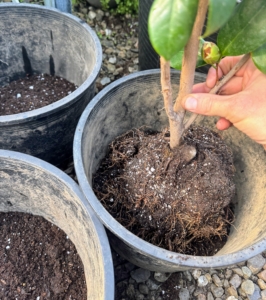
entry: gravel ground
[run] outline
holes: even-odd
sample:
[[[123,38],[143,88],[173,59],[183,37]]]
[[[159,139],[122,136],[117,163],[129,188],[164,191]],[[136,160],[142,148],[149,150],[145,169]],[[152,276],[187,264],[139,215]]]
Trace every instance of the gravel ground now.
[[[78,8],[75,8],[74,14],[85,21],[94,29],[100,40],[103,51],[103,64],[98,79],[96,80],[97,92],[115,80],[134,72],[138,72],[138,21],[136,16],[127,15],[123,17],[116,17],[107,12],[103,12],[102,10],[81,4]]]
[[[115,271],[116,293],[116,300],[158,300],[162,299],[177,300],[237,300],[266,300],[266,251],[247,261],[235,266],[221,270],[192,270],[170,274],[152,272],[137,267],[121,257],[112,250]],[[138,22],[137,17],[128,15],[124,17],[114,17],[108,13],[102,11],[85,4],[75,7],[73,14],[86,21],[96,32],[101,42],[103,50],[103,62],[99,77],[96,82],[97,92],[115,80],[130,73],[138,71]],[[71,176],[73,173],[73,163],[66,172]]]
[[[242,300],[246,299],[253,300],[266,300],[266,251],[263,253],[239,265],[232,266],[222,270],[192,270],[171,274],[167,274],[152,272],[139,268],[121,257],[113,251],[113,259],[115,270],[116,294],[116,300],[158,300],[162,299],[177,300],[187,300],[191,299],[200,300],[219,300],[223,299],[230,300]],[[74,14],[86,21],[96,32],[101,42],[103,50],[103,65],[97,83],[97,91],[99,91],[113,81],[130,73],[138,71],[138,21],[137,17],[127,15],[123,17],[115,17],[110,14],[94,8],[88,5],[81,5],[75,8]]]

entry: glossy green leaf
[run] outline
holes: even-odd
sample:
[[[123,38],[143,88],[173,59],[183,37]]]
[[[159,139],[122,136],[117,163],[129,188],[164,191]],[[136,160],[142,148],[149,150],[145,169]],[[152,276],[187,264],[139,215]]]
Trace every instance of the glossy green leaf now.
[[[170,66],[173,68],[177,70],[181,70],[182,68],[182,63],[184,52],[184,50],[182,50],[180,51],[171,58],[170,62]]]
[[[236,11],[229,20],[220,30],[218,35],[217,44],[220,49],[222,56],[233,56],[248,53],[253,51],[259,47],[266,42],[266,0],[243,0],[239,5],[238,3]]]
[[[266,43],[251,53],[253,61],[256,66],[262,73],[266,74]]]
[[[215,32],[228,21],[234,10],[236,5],[236,0],[209,0],[209,2],[208,15],[206,29],[203,38],[208,36]]]
[[[197,10],[198,0],[155,0],[151,8],[148,21],[148,30],[151,43],[156,52],[167,60],[169,60],[177,53],[184,48],[190,36],[194,22]]]
[[[180,70],[182,69],[182,61],[184,53],[184,50],[181,50],[175,55],[171,58],[170,62],[170,66],[175,69]],[[202,39],[200,39],[200,41],[198,53],[196,67],[200,67],[206,65],[206,63],[202,58],[202,47],[204,43],[204,40]]]

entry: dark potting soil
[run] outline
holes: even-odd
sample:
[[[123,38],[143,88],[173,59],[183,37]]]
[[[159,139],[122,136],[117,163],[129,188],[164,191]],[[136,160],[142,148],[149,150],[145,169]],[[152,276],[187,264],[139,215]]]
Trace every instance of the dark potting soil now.
[[[77,87],[72,83],[61,77],[53,76],[45,74],[34,74],[36,75],[31,75],[12,82],[7,85],[0,88],[0,115],[4,116],[5,115],[15,114],[32,110],[46,106],[59,100],[73,92]]]
[[[43,300],[49,299],[58,300],[70,299],[83,300],[87,299],[87,291],[83,266],[80,258],[73,244],[61,229],[39,216],[34,216],[30,214],[14,212],[0,213],[0,300],[7,300],[15,299],[22,300],[26,299],[30,300],[34,299]]]
[[[98,197],[107,210],[111,213],[113,217],[129,230],[141,238],[153,244],[171,251],[193,255],[210,256],[215,254],[225,244],[233,218],[231,203],[235,193],[235,185],[233,181],[234,170],[232,153],[218,134],[206,128],[194,127],[185,132],[183,144],[175,151],[171,151],[169,147],[169,132],[156,133],[145,130],[133,130],[115,139],[109,147],[109,151],[95,175],[93,181],[93,188]]]

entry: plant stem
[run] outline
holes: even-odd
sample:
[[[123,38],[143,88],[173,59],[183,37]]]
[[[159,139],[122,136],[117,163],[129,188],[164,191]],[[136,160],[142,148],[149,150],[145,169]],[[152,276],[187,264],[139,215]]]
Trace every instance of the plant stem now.
[[[231,70],[224,76],[222,80],[217,83],[210,91],[209,94],[216,94],[221,88],[224,85],[233,77],[238,70],[240,70],[243,65],[247,62],[250,57],[250,56],[249,52],[248,54],[245,54]],[[186,129],[195,121],[198,116],[197,114],[192,114],[188,120],[185,124],[185,129]]]
[[[183,118],[184,120],[185,110],[181,106],[181,101],[187,94],[191,93],[194,82],[194,77],[196,65],[197,55],[199,44],[199,38],[201,35],[208,7],[208,1],[204,0],[199,0],[198,9],[196,17],[190,38],[184,50],[184,55],[182,65],[182,70],[180,80],[179,92],[174,107],[174,111],[179,117],[173,120],[170,120],[170,145],[171,149],[179,146],[184,129]]]
[[[173,106],[172,92],[171,83],[170,66],[170,62],[165,60],[163,57],[160,57],[161,80],[162,91],[164,100],[164,105],[167,115],[169,119],[173,119],[174,118],[173,113],[174,115]]]
[[[215,94],[219,91],[221,87],[227,83],[235,74],[236,72],[240,70],[243,65],[247,62],[250,57],[250,53],[246,54],[245,54],[231,70],[223,77],[221,81],[219,81],[209,93],[211,94]]]
[[[164,106],[169,120],[170,134],[171,135],[176,134],[177,137],[180,132],[182,134],[184,130],[183,127],[183,121],[178,113],[175,112],[174,109],[171,84],[171,79],[170,62],[165,60],[163,57],[160,57],[161,79],[162,92],[164,101]],[[171,142],[171,137],[170,140],[170,146],[172,149]]]

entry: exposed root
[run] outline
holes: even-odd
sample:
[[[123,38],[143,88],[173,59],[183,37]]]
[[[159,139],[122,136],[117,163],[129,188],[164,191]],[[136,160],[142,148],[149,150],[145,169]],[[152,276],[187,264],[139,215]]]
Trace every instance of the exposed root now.
[[[142,130],[133,130],[117,138],[110,146],[110,152],[103,161],[94,179],[94,190],[105,207],[113,216],[118,221],[128,229],[141,238],[156,245],[175,252],[198,255],[212,255],[220,249],[222,244],[226,241],[230,226],[233,221],[233,214],[230,208],[230,204],[235,192],[235,187],[232,180],[234,172],[231,153],[218,134],[199,127],[192,129],[186,133],[183,144],[175,151],[170,150],[168,143],[165,139],[166,132],[159,134]]]

